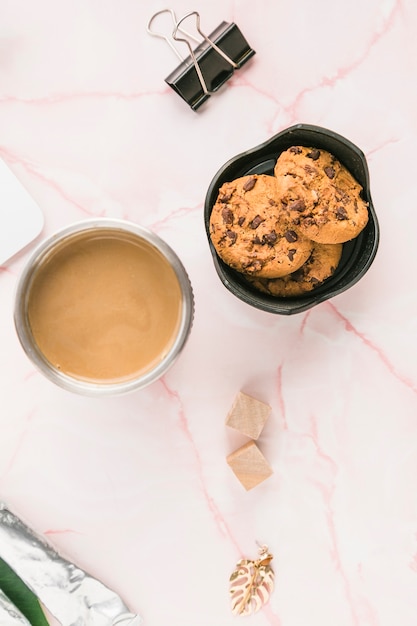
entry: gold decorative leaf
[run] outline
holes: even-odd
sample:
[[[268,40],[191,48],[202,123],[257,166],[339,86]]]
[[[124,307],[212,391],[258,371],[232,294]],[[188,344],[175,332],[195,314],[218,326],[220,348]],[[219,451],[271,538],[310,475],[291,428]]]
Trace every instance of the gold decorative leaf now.
[[[249,615],[258,611],[269,599],[274,587],[274,572],[270,564],[272,557],[264,547],[261,552],[261,558],[255,561],[246,559],[240,560],[230,578],[230,589],[232,613],[236,615]]]

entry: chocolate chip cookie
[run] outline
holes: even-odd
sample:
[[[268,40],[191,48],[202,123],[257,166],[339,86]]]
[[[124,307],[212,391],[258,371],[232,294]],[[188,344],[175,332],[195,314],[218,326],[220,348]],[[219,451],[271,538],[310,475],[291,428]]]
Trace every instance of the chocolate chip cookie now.
[[[210,220],[210,236],[217,253],[224,262],[238,271],[247,274],[267,278],[281,277],[300,268],[311,254],[313,244],[289,223],[287,213],[282,210],[277,187],[277,177],[261,174],[245,176],[223,184],[220,188],[216,202],[213,207]]]
[[[281,205],[287,212],[291,224],[308,238],[319,243],[343,243],[356,237],[368,223],[368,206],[361,196],[362,187],[342,164],[332,155],[326,151],[302,146],[293,146],[281,154],[277,160],[274,170],[278,186],[278,192],[281,198]]]
[[[297,270],[290,274],[280,278],[270,279],[255,277],[248,277],[248,281],[257,289],[262,292],[275,296],[283,297],[298,296],[311,291],[320,285],[335,272],[341,258],[343,245],[341,244],[323,244],[315,243],[311,254],[307,261]]]

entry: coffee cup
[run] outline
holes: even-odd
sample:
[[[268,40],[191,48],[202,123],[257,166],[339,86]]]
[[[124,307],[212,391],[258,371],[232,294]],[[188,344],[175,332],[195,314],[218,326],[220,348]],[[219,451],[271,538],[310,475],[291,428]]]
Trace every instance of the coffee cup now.
[[[87,395],[113,395],[139,389],[157,380],[170,368],[184,347],[192,326],[194,307],[192,287],[185,268],[174,251],[155,233],[128,221],[105,218],[77,222],[63,229],[40,244],[28,261],[19,280],[16,293],[14,317],[17,334],[24,350],[35,366],[53,382],[68,390]]]

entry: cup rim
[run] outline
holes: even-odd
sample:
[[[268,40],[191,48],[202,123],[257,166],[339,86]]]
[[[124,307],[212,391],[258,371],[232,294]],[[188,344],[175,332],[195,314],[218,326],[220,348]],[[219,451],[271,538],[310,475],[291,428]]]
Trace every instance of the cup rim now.
[[[39,243],[26,262],[18,281],[15,292],[13,317],[16,332],[22,348],[36,368],[50,380],[65,389],[82,395],[99,396],[113,396],[144,388],[159,379],[174,363],[184,347],[190,333],[194,316],[194,297],[191,282],[183,264],[174,250],[158,235],[152,231],[131,221],[114,218],[100,217],[77,221],[58,230]],[[143,240],[156,249],[168,262],[174,271],[180,287],[182,299],[181,305],[181,317],[175,339],[165,357],[151,369],[136,377],[116,382],[96,382],[82,380],[58,370],[45,358],[37,347],[30,332],[26,312],[29,287],[38,265],[55,247],[70,237],[86,232],[106,229],[130,234]]]

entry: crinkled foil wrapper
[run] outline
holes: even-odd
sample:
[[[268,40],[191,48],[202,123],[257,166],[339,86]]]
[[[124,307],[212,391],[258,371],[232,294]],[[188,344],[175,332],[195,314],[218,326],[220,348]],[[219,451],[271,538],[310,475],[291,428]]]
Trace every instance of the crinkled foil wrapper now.
[[[64,626],[143,626],[142,618],[130,612],[120,597],[113,591],[72,563],[60,557],[52,548],[39,538],[16,516],[0,501],[0,557],[9,565],[52,615]],[[0,594],[0,624],[6,623],[12,625],[28,625],[27,621],[11,604],[7,597]],[[1,615],[8,615],[9,621],[1,621]]]

